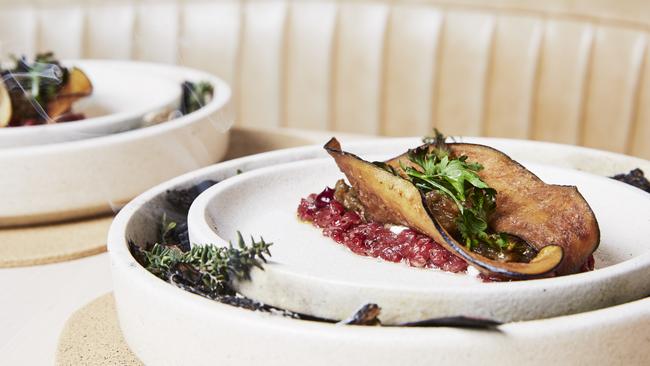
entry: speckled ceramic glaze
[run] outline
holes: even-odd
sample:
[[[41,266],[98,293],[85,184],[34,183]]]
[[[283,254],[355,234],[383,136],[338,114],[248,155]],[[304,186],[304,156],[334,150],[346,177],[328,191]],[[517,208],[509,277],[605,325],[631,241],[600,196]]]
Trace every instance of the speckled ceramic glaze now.
[[[115,210],[143,191],[159,183],[184,173],[219,161],[226,152],[232,117],[229,107],[231,93],[228,85],[210,74],[182,67],[148,64],[144,64],[149,75],[175,80],[179,84],[185,80],[199,81],[208,80],[215,86],[215,95],[211,102],[197,111],[165,123],[107,136],[57,144],[3,149],[0,156],[2,200],[0,200],[0,227],[5,226],[40,223],[83,217]]]
[[[649,358],[650,320],[650,300],[646,298],[616,306],[565,316],[511,323],[500,326],[497,331],[486,331],[440,328],[363,327],[335,325],[282,318],[231,307],[191,294],[162,281],[149,273],[134,260],[127,249],[127,239],[142,242],[153,240],[160,218],[158,209],[164,206],[163,194],[167,189],[184,187],[206,179],[222,180],[235,175],[238,168],[246,171],[292,161],[325,157],[320,146],[273,152],[226,162],[185,175],[150,190],[127,205],[118,215],[111,228],[108,242],[112,263],[116,302],[122,330],[131,349],[144,363],[158,365],[191,364],[283,365],[291,364],[330,365],[347,365],[370,364],[374,365],[487,364],[513,365],[584,364],[642,364]],[[466,139],[497,147],[518,160],[579,169],[607,175],[639,167],[650,170],[650,162],[625,156],[586,149],[551,144],[489,139]],[[412,146],[419,142],[415,139],[400,139],[381,144],[374,142],[348,145],[351,151],[364,155],[383,154],[387,146]],[[525,293],[531,281],[516,285]],[[588,294],[590,287],[584,286],[575,288]],[[594,273],[611,274],[605,269]]]

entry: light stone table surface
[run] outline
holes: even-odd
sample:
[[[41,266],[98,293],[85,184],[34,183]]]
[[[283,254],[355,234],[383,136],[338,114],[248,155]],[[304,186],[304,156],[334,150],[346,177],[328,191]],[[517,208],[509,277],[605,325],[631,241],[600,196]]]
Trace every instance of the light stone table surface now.
[[[27,267],[0,269],[0,288],[2,292],[0,296],[0,365],[53,365],[55,359],[58,337],[66,321],[73,312],[94,299],[112,290],[112,284],[108,254],[104,253],[80,259],[53,264]]]

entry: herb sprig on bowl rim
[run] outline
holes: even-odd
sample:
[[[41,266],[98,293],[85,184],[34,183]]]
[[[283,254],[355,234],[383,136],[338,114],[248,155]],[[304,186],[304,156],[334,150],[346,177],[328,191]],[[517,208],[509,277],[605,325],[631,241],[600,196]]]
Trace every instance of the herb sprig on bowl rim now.
[[[138,249],[141,264],[151,273],[180,287],[214,299],[223,296],[236,294],[231,286],[232,280],[250,280],[250,272],[253,267],[263,269],[262,265],[271,254],[269,248],[273,244],[262,239],[256,240],[251,236],[250,244],[246,243],[239,231],[237,233],[237,242],[234,246],[230,241],[228,246],[217,246],[213,244],[194,246],[188,251],[182,251],[178,246],[165,244],[164,239],[169,231],[176,227],[175,222],[168,222],[163,218],[161,237],[163,238],[163,242],[154,244],[150,249]]]

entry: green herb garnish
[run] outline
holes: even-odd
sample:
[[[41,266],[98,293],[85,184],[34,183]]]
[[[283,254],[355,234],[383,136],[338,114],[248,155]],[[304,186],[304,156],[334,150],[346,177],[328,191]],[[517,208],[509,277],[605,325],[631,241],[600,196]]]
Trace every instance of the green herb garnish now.
[[[230,295],[234,294],[230,284],[233,279],[245,280],[250,279],[250,270],[254,267],[262,268],[262,264],[270,254],[269,247],[273,244],[265,242],[262,237],[258,242],[251,235],[251,245],[246,244],[240,232],[237,232],[237,245],[233,247],[232,243],[225,247],[211,245],[195,246],[185,253],[177,247],[157,243],[149,250],[142,250],[143,266],[154,275],[195,292],[214,298],[224,295]],[[176,226],[171,223],[163,222],[163,235]]]
[[[182,96],[180,109],[182,114],[185,115],[194,112],[210,102],[214,94],[214,88],[212,84],[206,81],[195,82],[185,81],[182,85]]]
[[[12,56],[14,66],[8,69],[4,69],[0,65],[0,84],[3,83],[8,92],[11,99],[11,106],[12,110],[11,121],[5,122],[12,126],[21,126],[25,124],[39,124],[52,121],[47,110],[48,104],[55,101],[59,92],[69,81],[69,71],[59,63],[51,52],[37,54],[33,63],[29,62],[24,56],[20,58]]]
[[[467,156],[452,157],[450,149],[444,142],[444,137],[436,130],[436,136],[428,140],[430,144],[408,151],[408,158],[414,164],[410,166],[402,165],[402,169],[406,174],[408,178],[421,192],[426,193],[433,191],[441,192],[455,203],[459,211],[457,222],[458,230],[467,248],[471,249],[477,247],[481,242],[496,248],[505,248],[509,245],[505,234],[493,233],[488,233],[488,222],[490,214],[496,209],[496,191],[483,182],[477,173],[484,168],[481,164],[467,162]]]
[[[42,106],[46,106],[50,101],[54,100],[61,87],[67,82],[68,74],[68,70],[62,67],[52,52],[36,54],[34,63],[29,71],[31,82],[31,93],[33,98]],[[55,71],[60,71],[60,76],[55,75]],[[48,74],[52,74],[51,76],[43,77]]]
[[[422,138],[422,142],[427,145],[431,145],[434,146],[436,152],[440,154],[449,155],[451,152],[446,142],[447,137],[436,128],[432,131],[434,132],[434,136],[426,136]]]

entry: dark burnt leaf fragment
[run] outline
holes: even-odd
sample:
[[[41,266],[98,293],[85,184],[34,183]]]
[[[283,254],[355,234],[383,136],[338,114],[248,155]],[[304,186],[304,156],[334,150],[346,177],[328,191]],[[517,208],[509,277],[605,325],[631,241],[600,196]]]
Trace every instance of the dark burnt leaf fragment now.
[[[451,327],[477,329],[498,330],[498,326],[503,323],[489,319],[460,316],[446,317],[426,319],[421,321],[409,322],[388,326],[411,327]],[[368,326],[377,325],[382,325],[379,318],[381,309],[377,304],[368,303],[355,312],[351,317],[338,323],[348,325],[364,325]]]
[[[219,297],[219,301],[226,304],[254,311],[269,311],[270,307],[262,303],[240,295],[232,294],[234,295],[227,295]]]
[[[145,260],[146,262],[146,257],[142,248],[139,246],[133,241],[132,240],[128,240],[128,248],[130,253],[135,259],[138,263],[144,266]],[[149,250],[153,245],[148,244],[146,245],[145,246],[145,250]]]
[[[235,291],[227,285],[222,283],[219,283],[212,285],[209,276],[203,273],[188,263],[178,263],[170,269],[168,274],[169,278],[169,282],[187,291],[212,299],[218,299],[225,294],[226,295],[234,295]]]
[[[489,319],[478,318],[460,316],[450,317],[434,318],[420,321],[403,323],[396,326],[419,327],[455,327],[462,328],[483,329],[498,330],[497,326],[502,325],[502,323]]]
[[[214,180],[204,180],[191,187],[184,189],[178,189],[168,190],[166,193],[166,199],[171,206],[173,210],[181,214],[187,214],[192,203],[198,196],[198,195],[218,182]]]
[[[189,251],[191,247],[188,230],[187,221],[177,225],[173,232],[174,237],[178,244],[177,244],[182,251]]]
[[[233,295],[220,296],[217,300],[222,303],[253,311],[259,311],[296,319],[304,319],[304,315],[293,312],[268,305],[252,299],[243,296],[238,294]]]
[[[650,181],[645,177],[644,173],[641,169],[637,168],[625,174],[618,174],[611,177],[613,179],[623,182],[650,193]]]
[[[176,223],[175,227],[168,231],[168,237],[159,237],[159,242],[163,244],[171,244],[179,246],[183,252],[190,250],[190,244],[187,226],[187,214],[192,203],[200,194],[218,182],[214,180],[204,180],[191,187],[184,189],[178,189],[168,190],[166,193],[167,208],[163,211],[163,216],[167,217],[172,221]]]
[[[339,322],[339,324],[352,325],[381,325],[379,318],[380,313],[381,309],[377,304],[369,303],[364,305],[360,308],[349,318]]]
[[[167,200],[171,206],[172,211],[180,214],[188,212],[191,205],[194,200],[199,194],[194,193],[194,187],[188,189],[168,190],[166,197]]]

